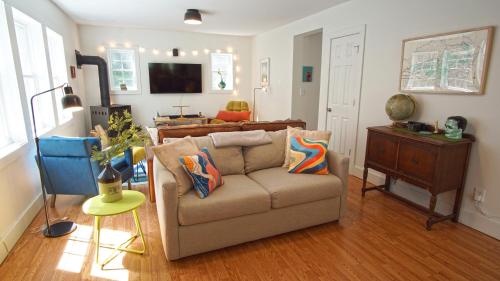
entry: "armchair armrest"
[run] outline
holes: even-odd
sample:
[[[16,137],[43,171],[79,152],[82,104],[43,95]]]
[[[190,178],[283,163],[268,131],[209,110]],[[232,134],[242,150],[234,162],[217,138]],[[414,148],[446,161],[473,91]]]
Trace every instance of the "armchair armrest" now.
[[[169,171],[158,161],[157,157],[154,157],[153,162],[154,177],[156,201],[156,206],[160,228],[162,241],[165,254],[168,260],[173,260],[178,259],[180,255],[178,231],[179,227],[178,218],[178,203],[177,184],[173,174]]]
[[[327,155],[327,159],[330,173],[331,173],[339,177],[342,182],[343,186],[341,197],[341,205],[340,214],[342,215],[346,209],[347,201],[348,184],[349,168],[349,157],[343,156],[336,153],[328,149]]]

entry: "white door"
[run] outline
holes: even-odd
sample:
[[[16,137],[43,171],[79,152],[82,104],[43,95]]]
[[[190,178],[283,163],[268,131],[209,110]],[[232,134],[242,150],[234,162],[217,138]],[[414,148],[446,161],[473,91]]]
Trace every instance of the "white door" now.
[[[351,168],[353,168],[356,141],[361,81],[364,33],[362,30],[358,32],[338,35],[333,35],[329,38],[330,42],[330,50],[328,86],[327,120],[326,125],[328,130],[332,131],[332,136],[330,146],[335,152],[351,157]]]

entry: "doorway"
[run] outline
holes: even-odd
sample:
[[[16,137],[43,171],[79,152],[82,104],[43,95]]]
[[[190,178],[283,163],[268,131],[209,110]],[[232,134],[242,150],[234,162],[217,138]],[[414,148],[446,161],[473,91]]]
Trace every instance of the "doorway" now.
[[[323,33],[322,29],[312,31],[294,36],[293,61],[292,103],[291,115],[293,119],[300,119],[305,121],[308,130],[316,130],[318,126],[318,111],[320,96],[321,58],[322,60],[322,41]]]
[[[364,46],[365,30],[365,26],[349,29],[338,32],[327,32],[325,37],[328,42],[329,49],[328,68],[328,75],[326,125],[326,129],[332,132],[330,147],[337,153],[351,157],[350,168],[351,174],[354,170],[358,125],[359,109],[361,89]]]

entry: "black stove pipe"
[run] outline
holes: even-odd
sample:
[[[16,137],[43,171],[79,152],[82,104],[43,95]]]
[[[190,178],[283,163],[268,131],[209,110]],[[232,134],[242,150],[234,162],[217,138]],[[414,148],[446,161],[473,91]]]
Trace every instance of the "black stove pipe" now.
[[[109,82],[107,64],[105,60],[101,57],[97,56],[91,56],[81,55],[79,51],[75,50],[77,66],[80,70],[82,65],[96,65],[98,68],[98,74],[100,90],[101,104],[104,107],[108,107],[111,105],[109,89]]]

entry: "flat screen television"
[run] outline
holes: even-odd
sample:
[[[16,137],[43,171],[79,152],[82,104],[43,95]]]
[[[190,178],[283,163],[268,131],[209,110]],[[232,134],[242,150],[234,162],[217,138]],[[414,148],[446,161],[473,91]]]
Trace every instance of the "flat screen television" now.
[[[149,63],[149,72],[150,94],[158,94],[191,93],[202,93],[202,68],[201,64],[170,63]]]

